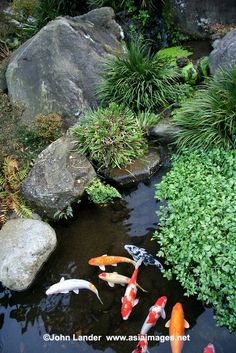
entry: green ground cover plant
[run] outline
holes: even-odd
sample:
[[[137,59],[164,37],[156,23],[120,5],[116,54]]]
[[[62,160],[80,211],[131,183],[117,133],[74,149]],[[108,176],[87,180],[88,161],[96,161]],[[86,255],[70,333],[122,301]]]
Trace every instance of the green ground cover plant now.
[[[120,198],[121,198],[121,195],[116,188],[113,187],[104,183],[98,178],[94,178],[90,184],[85,190],[89,198],[93,203],[98,204],[105,204],[110,203],[115,200],[113,199]]]
[[[98,89],[98,95],[102,102],[107,103],[113,101],[119,104],[123,104],[135,111],[144,111],[146,110],[153,111],[168,104],[178,98],[181,92],[181,85],[178,83],[179,75],[178,69],[165,60],[159,59],[158,55],[152,54],[148,51],[144,45],[137,42],[131,42],[127,49],[122,57],[113,57],[108,60],[105,65],[103,79]]]
[[[183,103],[180,109],[176,110],[173,116],[173,122],[181,129],[177,135],[177,143],[180,148],[188,147],[193,148],[202,148],[207,150],[214,147],[235,148],[236,128],[236,68],[226,68],[221,70],[218,70],[214,77],[207,82],[204,88],[197,91],[192,99]]]
[[[88,156],[88,158],[96,163],[98,167],[103,169],[116,167],[121,168],[136,159],[143,156],[147,152],[148,146],[147,142],[143,135],[141,128],[137,125],[135,116],[133,112],[127,108],[113,103],[111,103],[108,108],[98,108],[97,110],[88,112],[79,125],[74,128],[73,132],[79,151]]]
[[[205,303],[213,305],[218,324],[228,326],[230,330],[236,329],[236,294],[235,290],[236,284],[235,270],[236,264],[236,220],[235,216],[236,202],[236,150],[213,149],[209,152],[197,151],[191,153],[187,150],[180,155],[173,158],[172,170],[165,176],[161,184],[157,185],[155,197],[159,200],[167,200],[167,206],[162,206],[160,213],[160,229],[153,237],[161,247],[157,255],[165,258],[166,265],[171,265],[171,269],[167,270],[164,275],[169,279],[174,274],[186,291],[186,296],[195,295]]]
[[[192,55],[193,53],[187,49],[184,48],[180,46],[176,46],[172,47],[164,48],[158,51],[157,56],[158,59],[167,60],[167,61],[172,63],[175,67],[176,65],[177,67],[176,60],[183,57],[188,57]]]

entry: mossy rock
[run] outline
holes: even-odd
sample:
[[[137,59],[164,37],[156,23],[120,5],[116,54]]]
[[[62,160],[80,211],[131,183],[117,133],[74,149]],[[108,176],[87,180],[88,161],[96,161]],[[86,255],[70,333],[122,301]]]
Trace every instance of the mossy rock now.
[[[189,85],[194,85],[198,82],[199,78],[198,70],[197,69],[192,62],[190,62],[185,66],[183,67],[181,71],[182,77],[184,81],[185,82],[191,84]]]

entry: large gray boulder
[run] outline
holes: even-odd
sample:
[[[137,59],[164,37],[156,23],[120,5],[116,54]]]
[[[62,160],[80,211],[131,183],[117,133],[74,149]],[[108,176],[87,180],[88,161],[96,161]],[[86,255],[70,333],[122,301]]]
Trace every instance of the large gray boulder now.
[[[176,24],[185,32],[195,37],[201,38],[205,38],[210,36],[211,31],[207,30],[213,25],[220,24],[225,25],[232,24],[236,24],[236,11],[235,0],[191,0],[169,0],[172,15]]]
[[[38,157],[31,171],[22,184],[22,192],[24,199],[26,199],[31,207],[39,214],[54,219],[56,211],[63,211],[72,203],[79,200],[79,199],[83,194],[86,186],[88,186],[92,179],[96,176],[96,172],[88,160],[82,155],[77,152],[72,138],[68,136],[59,139],[47,147]]]
[[[32,283],[36,275],[55,248],[57,243],[57,240],[55,232],[50,225],[39,220],[27,219],[14,219],[8,221],[2,228],[0,231],[0,281],[5,286],[16,291],[21,291],[27,289]]]
[[[210,53],[209,58],[209,63],[210,71],[213,75],[214,74],[218,68],[226,66],[236,66],[236,28],[235,28],[224,36],[221,40],[217,40],[214,44],[214,50]]]
[[[123,52],[119,40],[121,36],[121,28],[114,20],[114,12],[112,8],[105,7],[74,18],[68,17],[61,17],[49,23],[30,39],[14,52],[9,64],[6,75],[9,94],[11,100],[25,105],[25,109],[22,119],[29,124],[39,112],[45,114],[55,112],[63,116],[66,127],[72,126],[84,111],[97,105],[96,88],[101,76],[104,59],[113,54]]]

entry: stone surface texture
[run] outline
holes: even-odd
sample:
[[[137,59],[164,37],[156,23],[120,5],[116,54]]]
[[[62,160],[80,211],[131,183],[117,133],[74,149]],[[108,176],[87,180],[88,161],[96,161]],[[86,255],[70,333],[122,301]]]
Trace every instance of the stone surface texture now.
[[[50,225],[39,220],[27,219],[14,219],[8,221],[2,228],[0,231],[0,280],[4,286],[12,290],[18,291],[22,291],[28,288],[33,282],[37,274],[55,248],[57,243],[57,240],[55,232]]]

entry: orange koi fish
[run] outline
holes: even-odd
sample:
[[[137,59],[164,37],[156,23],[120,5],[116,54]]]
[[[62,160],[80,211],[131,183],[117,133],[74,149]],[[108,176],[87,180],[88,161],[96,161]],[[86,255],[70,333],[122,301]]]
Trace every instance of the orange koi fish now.
[[[181,303],[176,303],[172,310],[171,316],[170,320],[166,323],[165,327],[169,327],[169,337],[170,335],[172,353],[181,353],[183,346],[183,341],[182,337],[183,337],[185,332],[185,328],[189,328],[189,323],[184,319],[184,315],[183,308]]]
[[[133,264],[135,267],[136,262],[133,260],[132,259],[120,256],[112,256],[104,255],[102,256],[90,259],[88,262],[90,265],[97,266],[103,271],[105,270],[105,266],[111,265],[113,266],[117,266],[117,263],[123,263],[121,262],[129,263]]]
[[[143,259],[139,259],[135,266],[135,269],[126,289],[125,294],[121,301],[122,301],[122,305],[121,312],[123,320],[127,320],[134,306],[138,304],[139,300],[137,298],[136,300],[137,288],[137,278],[139,266],[141,265]]]

